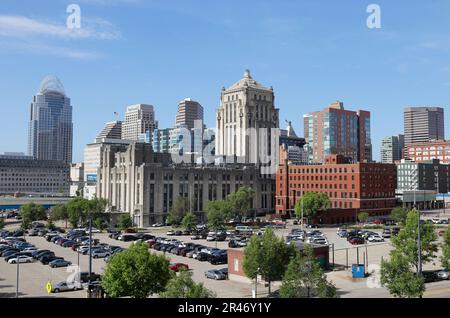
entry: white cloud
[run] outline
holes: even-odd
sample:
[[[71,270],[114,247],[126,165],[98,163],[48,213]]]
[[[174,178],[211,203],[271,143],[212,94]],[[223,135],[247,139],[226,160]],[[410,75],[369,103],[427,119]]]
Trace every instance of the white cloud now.
[[[143,0],[77,0],[76,2],[80,4],[97,5],[102,6],[106,6],[125,5],[132,5],[141,4]]]
[[[15,42],[10,42],[6,43],[0,42],[0,53],[8,53],[12,52],[21,53],[30,53],[40,55],[52,56],[61,57],[80,60],[91,60],[100,58],[102,56],[96,52],[87,51],[66,47],[53,45],[49,45],[44,43],[33,43],[31,42],[17,41]]]
[[[53,37],[67,39],[93,39],[110,40],[120,38],[120,33],[114,29],[111,23],[105,20],[97,18],[86,18],[82,17],[80,29],[70,29],[64,24],[59,24],[35,20],[22,16],[16,16],[0,15],[0,36],[17,37],[21,38],[41,36]]]

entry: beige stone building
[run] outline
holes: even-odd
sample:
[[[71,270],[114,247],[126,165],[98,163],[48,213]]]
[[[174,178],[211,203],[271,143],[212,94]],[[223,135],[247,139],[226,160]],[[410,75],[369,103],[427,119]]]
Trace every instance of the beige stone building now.
[[[150,144],[137,143],[129,145],[105,145],[98,174],[97,193],[99,197],[107,199],[109,203],[109,208],[112,213],[129,213],[137,226],[144,227],[157,222],[164,222],[171,208],[178,197],[183,196],[190,199],[191,209],[198,217],[199,221],[205,221],[205,212],[208,201],[223,199],[242,186],[251,186],[256,192],[252,205],[252,212],[258,214],[274,213],[274,179],[269,175],[261,175],[259,167],[252,164],[233,164],[209,165],[181,164],[177,165],[172,162],[170,154],[153,152]],[[185,160],[185,162],[196,162],[194,161]]]
[[[221,103],[216,115],[216,154],[221,155],[242,157],[245,162],[256,163],[261,162],[260,153],[266,153],[270,156],[274,152],[278,153],[278,141],[279,135],[273,133],[272,128],[279,128],[279,111],[275,106],[275,96],[272,87],[268,88],[263,86],[251,77],[250,71],[246,70],[242,79],[227,89],[223,88],[221,94]],[[251,133],[251,129],[255,129],[255,133]]]

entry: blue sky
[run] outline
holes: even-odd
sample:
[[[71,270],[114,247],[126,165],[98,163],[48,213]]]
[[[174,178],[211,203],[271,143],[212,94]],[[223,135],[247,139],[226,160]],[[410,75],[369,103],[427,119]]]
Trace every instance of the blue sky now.
[[[450,0],[421,1],[336,0],[278,1],[199,0],[161,1],[127,0],[0,0],[0,151],[26,151],[29,107],[42,79],[50,73],[60,77],[73,104],[74,134],[74,161],[82,161],[84,145],[92,141],[105,122],[115,120],[114,112],[119,112],[121,119],[127,105],[138,103],[153,103],[161,127],[173,126],[178,101],[189,96],[204,105],[206,123],[212,128],[222,86],[229,86],[241,78],[245,68],[249,68],[256,80],[267,86],[273,86],[276,94],[276,105],[280,110],[280,125],[285,126],[284,119],[292,120],[298,134],[303,135],[302,117],[304,113],[319,110],[336,100],[342,100],[347,109],[365,109],[371,111],[374,157],[378,160],[381,138],[386,135],[402,133],[403,129],[402,109],[407,106],[440,106],[446,109],[446,137],[449,138],[450,65]],[[74,33],[66,28],[66,6],[76,2],[81,8],[81,29]],[[370,29],[366,27],[367,7],[371,2],[381,6],[382,29]]]

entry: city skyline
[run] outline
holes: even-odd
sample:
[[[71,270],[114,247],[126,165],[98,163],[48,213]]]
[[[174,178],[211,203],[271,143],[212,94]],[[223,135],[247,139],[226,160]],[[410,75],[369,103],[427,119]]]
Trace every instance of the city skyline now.
[[[446,61],[446,35],[434,32],[449,25],[446,12],[450,12],[450,4],[439,0],[432,6],[427,4],[415,5],[405,1],[405,6],[378,0],[382,13],[382,29],[370,30],[366,25],[366,5],[336,4],[329,1],[311,4],[290,2],[274,5],[266,1],[254,8],[250,17],[246,13],[252,4],[242,4],[243,10],[239,12],[214,4],[208,4],[201,13],[196,13],[196,3],[151,4],[140,1],[115,1],[114,6],[97,1],[79,0],[86,32],[75,36],[62,32],[50,32],[45,27],[56,26],[62,31],[66,17],[65,10],[70,1],[61,1],[32,4],[22,1],[3,1],[5,8],[0,16],[0,67],[9,75],[0,77],[3,96],[0,105],[2,112],[0,133],[5,136],[0,143],[0,152],[26,151],[29,100],[35,93],[41,79],[48,74],[56,74],[64,84],[73,104],[74,140],[74,162],[82,161],[84,145],[93,141],[106,122],[124,119],[125,106],[137,103],[153,104],[161,128],[172,127],[178,101],[190,97],[204,106],[206,127],[214,127],[216,110],[220,103],[220,88],[232,85],[247,67],[258,81],[273,86],[276,96],[276,107],[280,109],[280,120],[290,119],[296,131],[303,132],[303,114],[316,111],[336,100],[371,112],[373,158],[378,161],[382,137],[403,133],[403,108],[410,106],[436,106],[446,109],[450,96],[448,76],[450,68]],[[138,22],[146,16],[153,19],[148,27],[129,22],[119,13],[126,9]],[[163,20],[170,16],[177,20],[192,16],[191,25],[183,29],[176,23],[171,27]],[[36,31],[24,30],[23,24],[40,23]],[[449,111],[444,114],[448,139]],[[225,49],[229,43],[236,44],[232,54]],[[239,35],[241,28],[253,35],[250,41],[245,33]],[[214,58],[212,53],[223,48],[225,52]],[[186,50],[172,50],[187,44]],[[207,47],[200,45],[206,40],[211,43]],[[60,48],[49,53],[51,45]],[[121,114],[118,119],[113,112]],[[116,76],[121,73],[132,75]]]

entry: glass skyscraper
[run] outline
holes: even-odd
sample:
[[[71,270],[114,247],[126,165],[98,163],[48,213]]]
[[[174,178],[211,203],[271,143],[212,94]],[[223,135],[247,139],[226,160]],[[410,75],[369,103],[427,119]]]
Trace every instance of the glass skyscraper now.
[[[72,162],[72,146],[73,136],[72,107],[70,103],[70,99],[66,96],[63,85],[57,77],[53,76],[47,76],[42,82],[39,91],[34,97],[31,105],[28,140],[28,153],[36,159],[62,161],[69,164]]]

